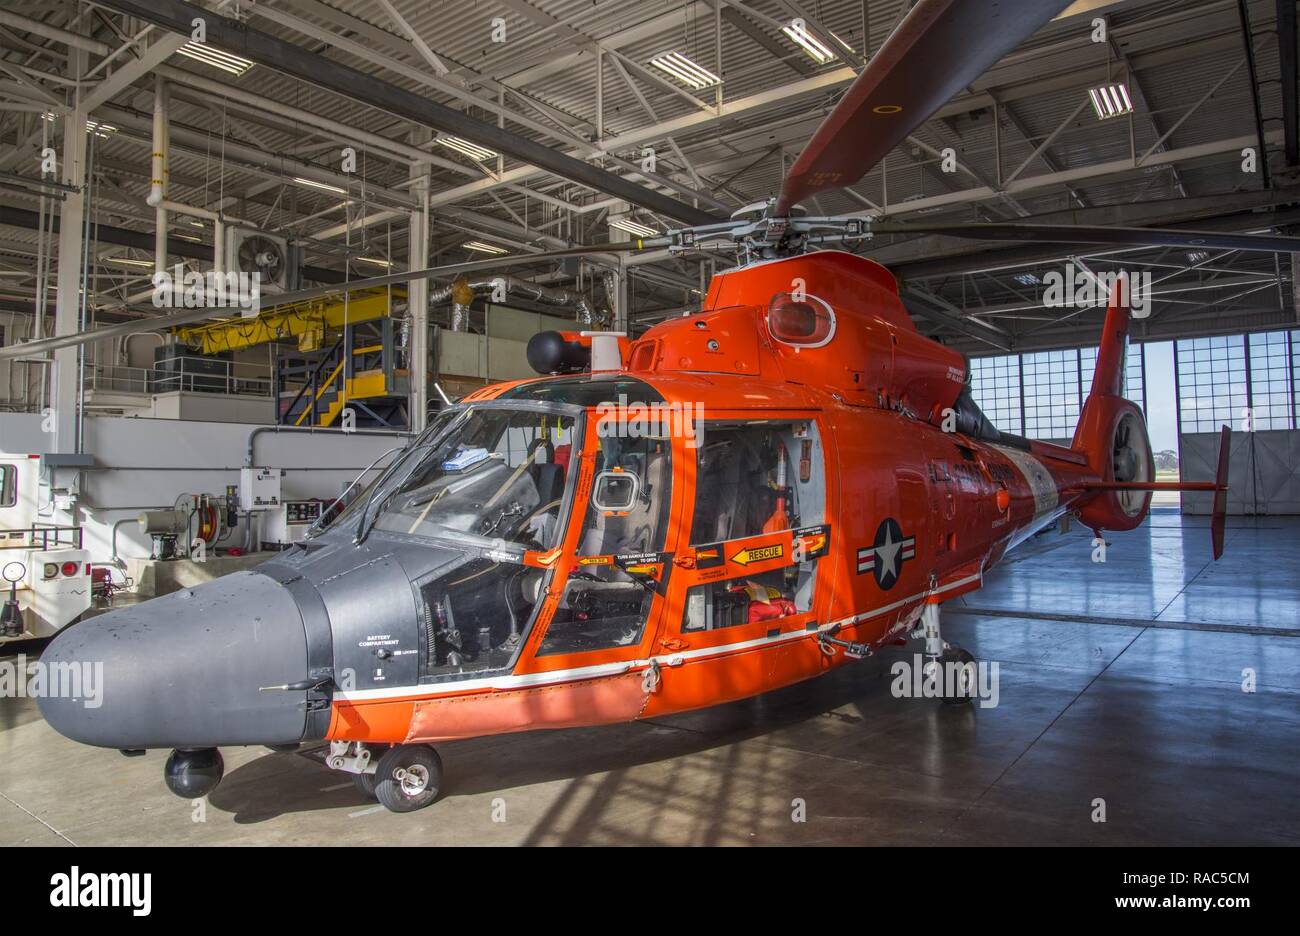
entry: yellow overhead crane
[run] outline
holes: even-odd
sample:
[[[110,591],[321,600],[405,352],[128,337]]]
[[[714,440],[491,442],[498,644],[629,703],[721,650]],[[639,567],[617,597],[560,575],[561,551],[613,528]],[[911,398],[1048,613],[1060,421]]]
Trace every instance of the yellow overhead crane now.
[[[241,349],[273,341],[297,338],[300,351],[312,351],[322,347],[326,332],[390,315],[394,304],[406,301],[405,288],[378,287],[351,292],[345,303],[342,297],[330,297],[282,306],[272,306],[252,318],[237,318],[174,329],[174,336],[186,347],[203,354],[213,354]]]

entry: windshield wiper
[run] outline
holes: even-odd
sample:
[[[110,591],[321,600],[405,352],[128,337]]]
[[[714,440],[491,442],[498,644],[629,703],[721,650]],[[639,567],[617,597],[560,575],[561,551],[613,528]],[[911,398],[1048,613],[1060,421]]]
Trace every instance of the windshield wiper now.
[[[331,502],[328,508],[324,509],[319,516],[304,533],[304,537],[309,538],[313,536],[325,526],[326,517],[337,507],[342,509],[344,500],[361,479],[383,459],[395,452],[404,450],[407,445],[400,445],[389,449],[377,458],[358,474],[338,498]],[[380,481],[385,473],[386,474],[389,468],[380,474]]]
[[[386,472],[377,479],[366,499],[362,509],[353,540],[354,546],[363,543],[376,522],[380,513],[394,494],[398,492],[424,460],[419,458],[412,458],[410,468],[402,478],[385,496],[374,511],[374,519],[370,520],[372,503],[387,476],[400,465],[401,459],[393,463]],[[431,435],[423,444],[417,443],[410,448],[413,456],[422,446],[432,450],[453,428],[463,422],[470,410],[466,409],[451,417],[445,426],[441,427],[435,435]]]
[[[379,515],[392,497],[398,492],[421,463],[421,459],[412,458],[412,466],[408,471],[386,494],[373,511],[373,519],[369,519],[372,513],[371,507],[375,497],[383,485],[387,472],[378,479],[368,495],[362,508],[357,528],[353,540],[353,545],[360,545],[368,535]],[[398,462],[390,467],[390,471],[397,467]]]

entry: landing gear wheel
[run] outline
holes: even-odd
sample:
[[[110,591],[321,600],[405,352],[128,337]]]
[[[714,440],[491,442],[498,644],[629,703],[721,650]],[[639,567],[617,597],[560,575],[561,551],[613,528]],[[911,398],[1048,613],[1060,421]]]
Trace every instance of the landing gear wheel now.
[[[383,806],[391,811],[401,813],[415,811],[431,804],[439,794],[442,778],[441,759],[434,749],[426,745],[397,745],[388,750],[380,759],[373,780],[374,795]]]
[[[365,774],[352,774],[351,778],[354,786],[359,793],[365,797],[372,800],[376,799],[376,774],[363,773]]]
[[[942,674],[946,681],[949,671],[952,671],[953,693],[948,695],[946,682],[942,702],[947,705],[969,704],[975,697],[977,686],[977,672],[975,659],[971,653],[963,648],[949,645],[938,658]]]

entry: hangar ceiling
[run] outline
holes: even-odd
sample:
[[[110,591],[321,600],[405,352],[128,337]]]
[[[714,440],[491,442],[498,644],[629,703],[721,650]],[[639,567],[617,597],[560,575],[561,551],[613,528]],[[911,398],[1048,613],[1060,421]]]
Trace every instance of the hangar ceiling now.
[[[433,263],[482,259],[470,241],[517,253],[624,239],[613,219],[664,231],[685,216],[718,216],[775,195],[784,169],[909,6],[906,0],[490,0],[478,3],[407,0],[285,0],[205,5],[287,45],[318,77],[307,81],[258,64],[240,73],[179,53],[177,37],[120,11],[132,4],[9,0],[0,42],[0,303],[19,313],[34,306],[39,196],[62,193],[39,185],[38,151],[56,138],[75,91],[74,63],[83,60],[102,132],[94,138],[94,311],[107,322],[148,281],[153,210],[146,206],[155,76],[170,85],[172,146],[169,197],[304,239],[309,275],[325,281],[404,269],[413,177],[430,174]],[[1077,4],[953,100],[856,186],[814,199],[814,213],[868,212],[902,222],[1034,220],[1258,231],[1297,224],[1294,136],[1295,25],[1278,30],[1278,13],[1295,5],[1273,0],[1088,0]],[[1043,276],[1070,261],[1086,269],[1149,269],[1157,282],[1153,314],[1138,325],[1139,338],[1265,329],[1297,321],[1291,258],[1218,250],[1060,248],[896,235],[858,246],[893,269],[923,330],[974,353],[1059,346],[1092,341],[1100,315],[1049,312],[1040,305]],[[633,259],[629,311],[635,329],[692,307],[718,259],[656,254]],[[428,102],[449,126],[411,117],[392,92],[386,108],[339,87],[340,65]],[[1088,90],[1122,80],[1133,97],[1133,114],[1099,121]],[[551,284],[570,283],[595,271],[553,261],[514,271]],[[434,136],[484,125],[497,131],[498,148]],[[811,54],[784,30],[797,17],[826,54]],[[172,230],[203,255],[211,227]],[[340,151],[350,145],[359,155],[356,174],[340,172]],[[1269,156],[1244,173],[1243,150],[1262,145]],[[687,59],[686,72],[653,64],[668,52]],[[1106,41],[1093,41],[1098,17],[1106,22]],[[568,160],[542,158],[539,146]]]

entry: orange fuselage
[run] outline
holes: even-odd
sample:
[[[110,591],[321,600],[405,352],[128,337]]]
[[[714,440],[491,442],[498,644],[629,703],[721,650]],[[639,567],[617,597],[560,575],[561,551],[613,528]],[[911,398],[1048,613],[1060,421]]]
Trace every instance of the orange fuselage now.
[[[575,505],[558,551],[531,559],[553,574],[512,671],[475,679],[335,693],[329,738],[376,742],[429,742],[519,730],[609,723],[694,709],[752,696],[817,676],[850,660],[819,639],[830,630],[839,639],[877,647],[910,631],[927,602],[943,602],[976,588],[1006,550],[1067,513],[1082,511],[1092,527],[1128,528],[1139,523],[1147,508],[1115,518],[1080,486],[1106,478],[1103,440],[1124,400],[1086,414],[1073,446],[993,444],[956,432],[946,420],[968,374],[963,356],[920,335],[903,308],[892,276],[877,264],[844,253],[824,252],[754,265],[716,276],[700,312],[657,325],[626,349],[624,374],[644,382],[685,412],[702,412],[705,425],[763,420],[808,426],[817,446],[789,453],[796,474],[804,458],[820,459],[824,504],[803,507],[816,523],[703,545],[690,528],[697,509],[697,456],[689,438],[673,437],[670,517],[645,626],[636,644],[586,652],[537,655],[569,576],[594,559],[580,555],[580,522],[592,490],[593,457],[580,456]],[[692,587],[725,580],[747,582],[802,559],[815,563],[815,589],[806,610],[775,601],[768,613],[725,627],[691,631],[684,626]],[[814,296],[834,312],[834,335],[817,346],[798,346],[775,339],[766,319],[774,295]],[[487,386],[465,402],[492,400],[526,382]]]

